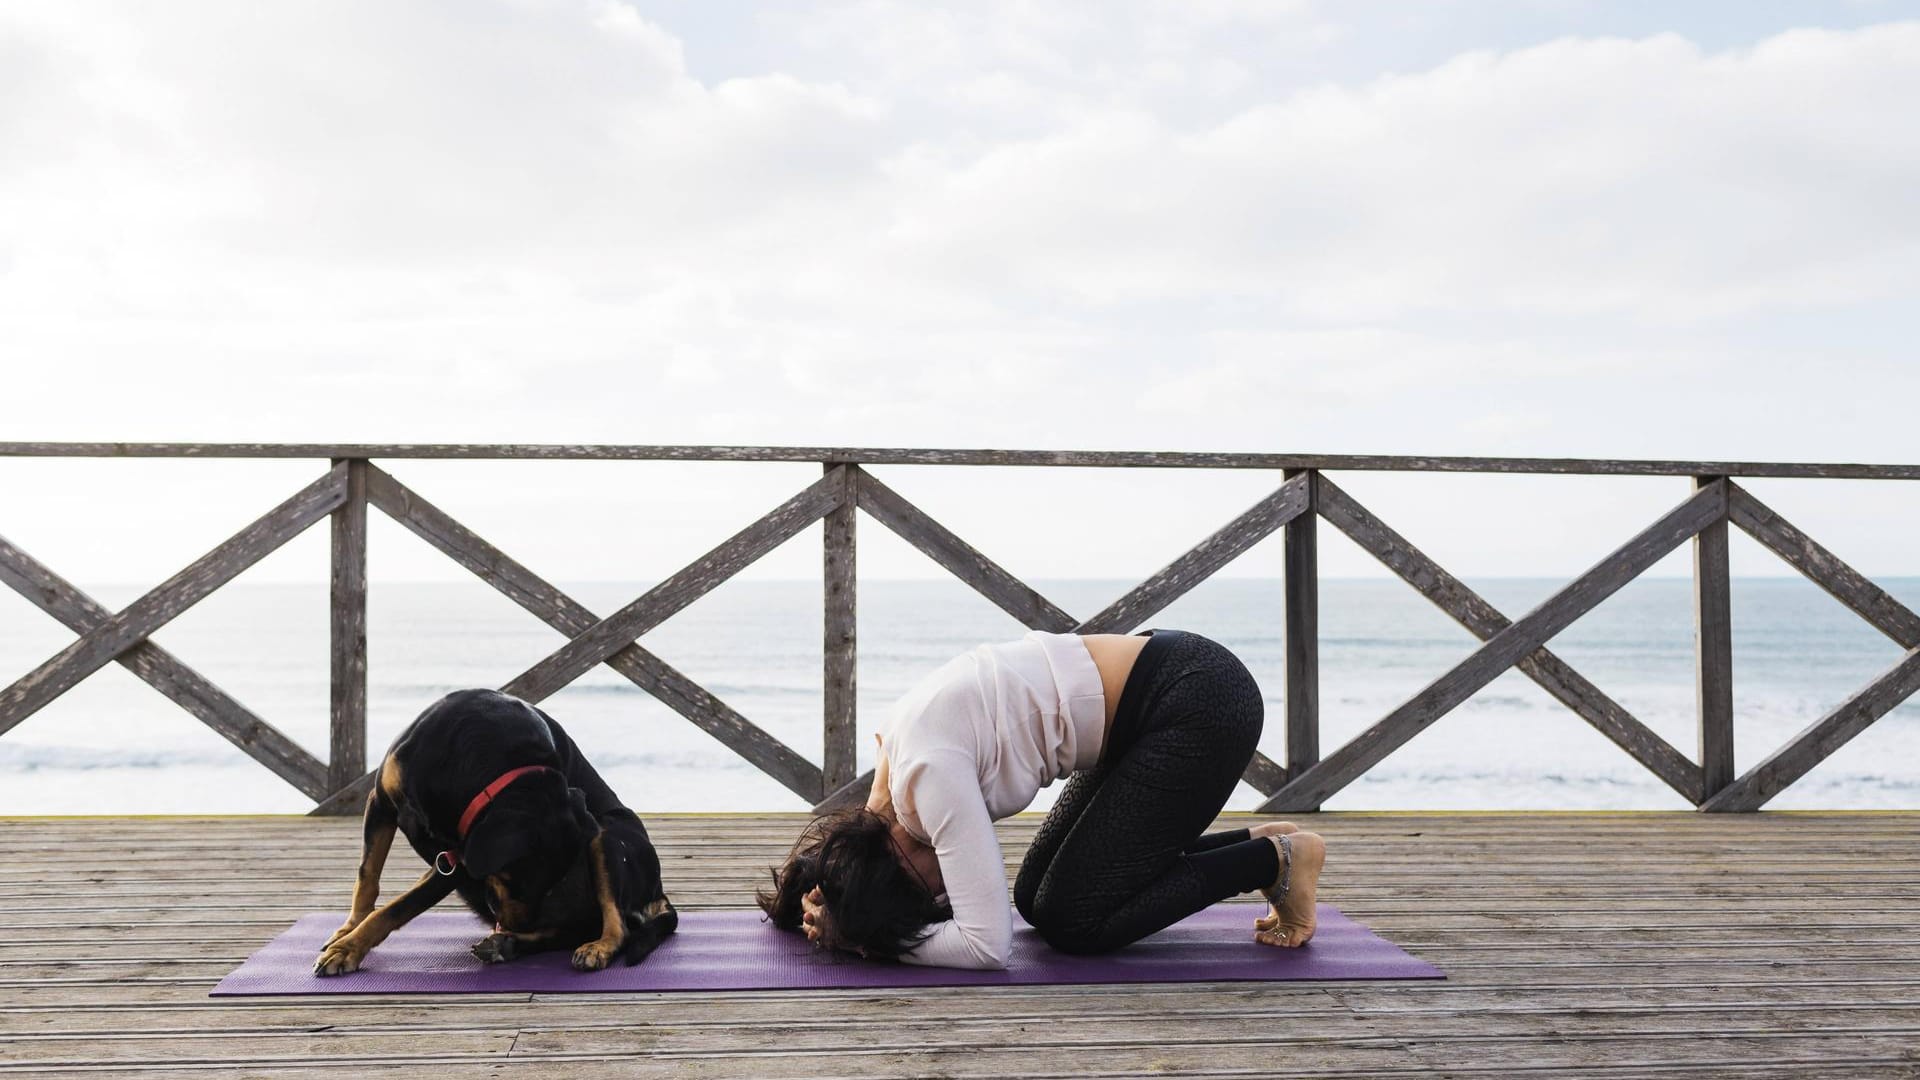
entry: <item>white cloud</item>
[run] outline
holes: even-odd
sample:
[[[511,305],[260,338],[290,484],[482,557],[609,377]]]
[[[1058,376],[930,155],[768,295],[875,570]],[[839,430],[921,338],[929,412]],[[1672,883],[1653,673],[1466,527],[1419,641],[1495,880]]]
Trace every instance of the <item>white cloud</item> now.
[[[8,428],[19,438],[342,439],[1128,446],[1376,451],[1901,458],[1919,261],[1920,130],[1905,113],[1920,96],[1920,23],[1776,33],[1746,48],[1707,50],[1683,36],[1567,37],[1294,87],[1290,70],[1368,41],[1306,3],[948,6],[868,2],[760,12],[781,50],[750,68],[711,75],[677,11],[593,0],[477,4],[33,5],[0,1],[0,347],[16,401]],[[1856,378],[1807,379],[1812,364],[1851,368]]]
[[[1211,128],[1184,131],[1151,114],[1114,110],[1044,136],[999,146],[927,185],[902,211],[915,246],[930,260],[977,281],[988,263],[1006,259],[1021,285],[1097,303],[1257,295],[1290,315],[1318,319],[1373,319],[1468,309],[1573,314],[1603,312],[1663,321],[1726,317],[1769,306],[1819,307],[1903,294],[1920,269],[1920,203],[1908,195],[1920,181],[1920,129],[1903,119],[1904,102],[1920,99],[1920,23],[1845,33],[1793,31],[1745,52],[1708,56],[1672,35],[1637,41],[1562,40],[1504,55],[1468,54],[1429,72],[1319,89],[1248,109]]]
[[[6,246],[28,287],[177,314],[198,295],[205,313],[286,312],[408,291],[403,310],[432,306],[448,275],[526,267],[548,276],[656,281],[675,261],[764,229],[795,233],[830,210],[876,156],[864,137],[881,106],[833,85],[809,85],[776,73],[703,85],[687,77],[677,40],[618,4],[547,4],[494,7],[479,19],[451,9],[327,5],[277,7],[271,20],[248,6],[200,8],[201,20],[141,19],[137,10],[106,8],[97,25],[19,28],[36,52],[60,58],[48,95],[30,95],[14,126],[61,132],[67,155],[30,155],[0,169]]]
[[[954,130],[899,131],[888,124],[889,96],[924,93],[916,84],[855,90],[774,72],[705,85],[688,76],[680,42],[619,3],[514,5],[475,19],[389,6],[281,8],[269,22],[247,8],[210,8],[212,25],[117,15],[99,26],[14,28],[9,51],[44,57],[31,106],[9,111],[8,133],[64,132],[67,153],[17,156],[0,174],[10,295],[22,313],[271,314],[351,303],[402,311],[470,306],[476,293],[522,278],[613,302],[702,278],[725,288],[890,310],[965,302],[981,309],[1257,298],[1275,319],[1375,320],[1468,309],[1679,320],[1724,317],[1770,306],[1817,307],[1894,294],[1916,268],[1920,135],[1899,104],[1920,96],[1920,24],[1782,34],[1747,51],[1710,55],[1671,35],[1640,40],[1562,40],[1506,54],[1466,54],[1430,71],[1296,93],[1193,127],[1117,95],[1095,102],[1103,76],[1061,79],[1072,15],[1022,6],[1011,30],[947,11],[909,19],[891,5],[864,5],[810,27],[819,38],[870,18],[879,29],[846,44],[884,50],[911,32],[958,77],[958,100],[990,109],[1022,99],[1021,76],[969,66],[975,47],[1070,83],[1084,101],[1035,136],[985,142]],[[1131,74],[1204,72],[1189,43]],[[1195,27],[1234,15],[1236,4],[1194,10]]]

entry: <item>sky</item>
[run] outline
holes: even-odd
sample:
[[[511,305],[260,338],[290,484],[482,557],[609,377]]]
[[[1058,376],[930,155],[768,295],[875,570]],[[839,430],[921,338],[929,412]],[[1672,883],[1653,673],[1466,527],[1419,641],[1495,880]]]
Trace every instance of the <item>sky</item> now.
[[[1097,3],[365,2],[0,3],[0,440],[631,443],[1221,450],[1914,463],[1920,379],[1920,3],[1279,2],[1127,0]],[[391,472],[554,580],[659,579],[819,475],[817,466],[398,463]],[[1022,576],[1142,578],[1276,486],[1276,475],[879,468],[876,473]],[[0,460],[0,533],[80,582],[156,582],[313,477],[324,464]],[[1336,479],[1442,562],[1466,576],[1574,575],[1687,494],[1687,481],[1350,475]],[[1754,492],[1870,574],[1919,574],[1920,489],[1904,483],[1759,482]],[[374,531],[374,577],[432,580],[464,573],[383,523]],[[860,566],[875,577],[933,576],[932,565],[863,524]],[[264,580],[325,580],[325,537],[317,530],[255,571]],[[819,546],[796,541],[755,571],[774,578],[818,574]],[[1326,541],[1326,574],[1381,573],[1359,551]],[[1278,574],[1277,541],[1251,552],[1236,573]],[[1786,572],[1743,544],[1736,573]]]

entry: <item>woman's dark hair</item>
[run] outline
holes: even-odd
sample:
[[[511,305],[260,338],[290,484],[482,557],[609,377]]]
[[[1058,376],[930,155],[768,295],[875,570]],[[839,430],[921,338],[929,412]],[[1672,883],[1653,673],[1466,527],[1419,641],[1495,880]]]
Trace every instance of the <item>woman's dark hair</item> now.
[[[870,958],[895,959],[929,934],[928,926],[948,919],[952,915],[898,859],[890,835],[890,821],[863,807],[833,812],[816,818],[802,833],[783,866],[771,869],[773,887],[756,892],[757,903],[776,927],[790,931],[802,928],[802,897],[818,885],[831,918],[827,946],[859,952]]]

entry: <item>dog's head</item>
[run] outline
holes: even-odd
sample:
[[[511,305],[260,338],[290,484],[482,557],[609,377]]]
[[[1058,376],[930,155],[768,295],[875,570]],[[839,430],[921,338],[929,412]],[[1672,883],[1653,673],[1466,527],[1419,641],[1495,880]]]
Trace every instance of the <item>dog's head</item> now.
[[[509,786],[476,817],[466,837],[462,862],[468,874],[485,882],[489,905],[500,925],[510,930],[530,930],[534,925],[541,899],[583,859],[597,826],[580,789],[568,787],[562,774],[549,771],[529,776]]]

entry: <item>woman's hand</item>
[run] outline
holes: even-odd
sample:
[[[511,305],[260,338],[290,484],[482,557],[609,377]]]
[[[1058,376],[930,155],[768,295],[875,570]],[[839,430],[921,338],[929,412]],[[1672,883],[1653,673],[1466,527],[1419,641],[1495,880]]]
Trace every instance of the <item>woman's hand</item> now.
[[[806,940],[826,949],[845,949],[857,957],[866,957],[866,949],[839,944],[833,937],[833,916],[828,911],[828,897],[820,895],[820,886],[813,886],[801,899],[801,928],[806,934]]]
[[[823,947],[848,948],[837,943],[832,932],[830,914],[827,910],[821,888],[817,885],[801,897],[802,915],[802,929],[811,943]],[[848,950],[864,958],[867,954],[863,948],[853,947]]]
[[[817,885],[801,897],[802,917],[802,928],[809,941],[817,945],[822,943],[826,935],[827,917],[821,888]]]

